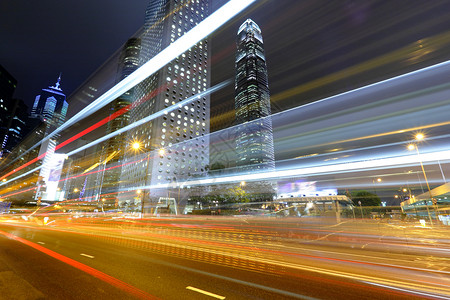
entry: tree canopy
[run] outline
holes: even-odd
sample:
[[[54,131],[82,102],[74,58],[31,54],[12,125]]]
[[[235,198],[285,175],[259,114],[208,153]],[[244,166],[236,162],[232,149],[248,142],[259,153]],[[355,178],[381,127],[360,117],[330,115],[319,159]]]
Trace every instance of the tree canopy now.
[[[352,201],[353,201],[355,205],[359,205],[359,201],[361,202],[361,206],[380,206],[381,204],[381,199],[376,194],[363,190],[361,191],[352,192]]]

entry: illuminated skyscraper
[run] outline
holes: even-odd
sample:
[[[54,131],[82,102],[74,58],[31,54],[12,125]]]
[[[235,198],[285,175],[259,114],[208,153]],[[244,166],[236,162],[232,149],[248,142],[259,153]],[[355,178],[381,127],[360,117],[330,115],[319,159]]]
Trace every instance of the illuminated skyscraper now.
[[[60,87],[61,75],[60,75],[55,85],[42,89],[40,95],[36,96],[34,104],[31,113],[31,118],[36,118],[43,122],[45,129],[37,129],[36,135],[40,135],[43,131],[43,137],[45,137],[65,122],[68,106],[65,95]],[[57,156],[55,150],[59,133],[41,144],[38,156],[45,154],[41,162],[42,164],[39,174],[35,198],[37,200],[47,200],[52,201],[57,200],[50,196],[47,192],[46,186],[49,182],[50,175],[52,168]]]
[[[274,152],[271,114],[270,99],[266,62],[261,31],[259,27],[254,21],[248,19],[239,27],[237,38],[237,52],[235,64],[236,73],[235,84],[235,105],[236,123],[239,124],[236,133],[236,145],[237,161],[236,165],[245,171],[261,171],[274,169]]]
[[[41,93],[36,96],[31,112],[31,118],[37,118],[44,122],[48,124],[47,129],[48,127],[47,133],[54,130],[56,127],[60,126],[64,123],[67,112],[68,106],[65,95],[60,87],[61,75],[60,75],[55,85],[47,88],[42,89]]]
[[[129,131],[127,137],[129,143],[138,142],[141,148],[135,152],[131,149],[126,155],[120,181],[122,190],[138,187],[178,181],[194,176],[199,176],[206,173],[206,167],[209,163],[208,155],[209,151],[209,121],[210,101],[209,96],[202,96],[189,104],[181,107],[163,116]],[[135,107],[130,112],[130,124],[206,90],[210,84],[210,68],[208,63],[210,50],[209,42],[205,40],[200,42],[135,87],[134,100]],[[146,12],[140,59],[140,65],[142,65],[208,16],[209,12],[209,0],[192,1],[160,0],[149,2]],[[159,195],[157,190],[150,190],[150,196],[146,193],[145,198],[155,198],[168,195],[166,191]],[[123,200],[130,201],[130,196],[124,194]],[[137,160],[139,163],[128,163]]]

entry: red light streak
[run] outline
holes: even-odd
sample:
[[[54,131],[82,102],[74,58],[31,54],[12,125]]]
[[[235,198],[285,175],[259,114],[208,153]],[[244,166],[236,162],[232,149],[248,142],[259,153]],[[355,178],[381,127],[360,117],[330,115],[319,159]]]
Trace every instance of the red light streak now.
[[[24,190],[9,194],[0,194],[0,196],[5,197],[7,197],[19,194],[35,189],[37,189],[37,187],[34,187]]]
[[[69,144],[75,140],[78,139],[96,129],[104,125],[134,108],[149,100],[158,94],[169,86],[169,83],[168,83],[145,95],[140,99],[130,104],[107,117],[97,123],[82,131],[70,138],[61,143],[56,146],[55,151]],[[15,169],[0,177],[0,181],[5,178],[26,167],[36,162],[44,157],[48,153],[46,152],[38,157],[33,159],[21,166]],[[222,57],[233,51],[235,45],[231,45],[222,51],[211,59],[211,63],[213,63]],[[180,76],[176,78],[179,79],[185,76]],[[173,80],[170,85],[174,85]],[[197,72],[197,70],[193,70],[193,72]]]
[[[118,288],[124,291],[141,299],[159,299],[129,284],[109,275],[102,272],[89,266],[67,257],[37,244],[14,235],[4,231],[0,231],[0,235],[1,234],[9,238],[31,247],[43,253],[80,270],[109,284]]]

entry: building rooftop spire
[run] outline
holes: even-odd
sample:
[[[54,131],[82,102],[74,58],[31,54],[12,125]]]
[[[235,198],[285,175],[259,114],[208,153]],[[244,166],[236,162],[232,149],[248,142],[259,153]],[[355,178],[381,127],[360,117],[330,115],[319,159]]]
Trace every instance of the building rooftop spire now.
[[[247,31],[251,30],[255,30],[259,33],[261,33],[261,29],[259,27],[252,19],[249,18],[239,27],[238,34],[245,29]]]
[[[62,91],[61,87],[60,89],[60,84],[62,73],[60,72],[59,76],[55,85],[56,86],[54,86],[49,87],[57,90]]]

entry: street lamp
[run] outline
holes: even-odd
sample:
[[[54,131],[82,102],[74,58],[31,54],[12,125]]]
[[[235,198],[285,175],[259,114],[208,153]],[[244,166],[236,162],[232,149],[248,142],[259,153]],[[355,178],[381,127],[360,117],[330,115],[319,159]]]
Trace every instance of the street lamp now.
[[[374,194],[376,194],[376,190],[375,181],[378,183],[382,182],[382,179],[380,178],[375,179],[377,180],[373,179],[372,180],[373,184],[373,188]]]
[[[417,154],[419,161],[424,177],[427,187],[429,194],[431,202],[432,201],[435,212],[436,219],[438,218],[437,215],[437,210],[433,202],[433,198],[429,184],[425,170],[421,159],[420,154],[417,143],[412,143],[408,145],[408,150],[412,151],[415,150]],[[417,133],[414,140],[419,141],[424,140],[425,136],[421,133]],[[431,224],[433,224],[433,223],[430,212],[429,211],[428,204],[427,200],[425,200],[425,204],[427,209],[428,216]]]
[[[137,142],[133,142],[131,146],[135,151],[140,149],[141,146],[139,142],[135,141]]]

